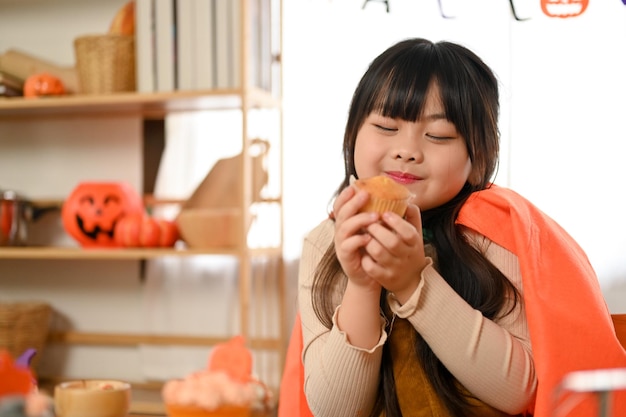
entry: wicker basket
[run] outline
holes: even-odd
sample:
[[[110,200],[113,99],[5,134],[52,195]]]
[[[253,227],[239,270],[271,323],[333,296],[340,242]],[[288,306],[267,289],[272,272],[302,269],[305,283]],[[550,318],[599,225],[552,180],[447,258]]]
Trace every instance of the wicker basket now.
[[[18,357],[28,349],[33,348],[37,350],[37,354],[33,359],[31,363],[31,368],[35,369],[38,363],[45,345],[49,330],[52,312],[52,308],[47,304],[39,302],[20,302],[18,303],[0,304],[0,349],[6,349],[14,358]]]
[[[74,46],[76,58],[76,65],[80,86],[80,92],[84,94],[99,94],[129,91],[135,91],[135,45],[134,36],[114,35],[88,35],[79,37],[74,40]]]

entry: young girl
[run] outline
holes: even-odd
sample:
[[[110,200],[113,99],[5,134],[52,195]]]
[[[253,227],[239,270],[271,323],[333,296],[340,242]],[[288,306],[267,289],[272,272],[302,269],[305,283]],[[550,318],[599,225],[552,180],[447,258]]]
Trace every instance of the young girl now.
[[[626,367],[626,354],[619,344],[594,273],[581,249],[559,226],[516,193],[490,183],[497,167],[499,144],[497,78],[483,61],[469,50],[455,43],[410,39],[390,47],[373,61],[354,92],[344,137],[345,175],[337,193],[331,215],[306,237],[302,251],[299,281],[299,310],[281,391],[280,416],[310,415],[335,417],[462,416],[550,415],[558,382],[571,370]],[[358,212],[370,196],[350,186],[350,177],[367,178],[383,174],[408,188],[415,196],[404,217],[388,212],[381,215]],[[301,354],[304,370],[301,382],[292,370]],[[303,390],[306,399],[297,404],[289,389]],[[588,414],[592,404],[578,412]]]

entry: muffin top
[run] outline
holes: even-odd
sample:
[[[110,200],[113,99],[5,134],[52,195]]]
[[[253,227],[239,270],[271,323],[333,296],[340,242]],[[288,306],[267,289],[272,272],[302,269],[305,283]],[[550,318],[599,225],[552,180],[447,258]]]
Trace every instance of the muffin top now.
[[[350,183],[359,190],[365,190],[373,197],[386,200],[409,200],[413,195],[408,189],[390,178],[382,175],[380,175],[364,179],[352,179]]]

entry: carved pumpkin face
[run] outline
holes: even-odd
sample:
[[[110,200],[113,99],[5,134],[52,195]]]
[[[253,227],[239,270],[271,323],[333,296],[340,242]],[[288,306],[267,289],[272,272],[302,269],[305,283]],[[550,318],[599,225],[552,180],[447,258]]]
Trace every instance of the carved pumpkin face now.
[[[580,16],[586,9],[590,0],[541,0],[541,6],[543,13],[550,17],[564,18]]]
[[[28,77],[25,81],[23,89],[23,93],[25,97],[52,96],[65,94],[65,89],[62,81],[57,77],[47,73],[37,73],[39,74],[34,74]]]
[[[114,240],[114,232],[117,222],[126,215],[142,214],[144,210],[142,200],[135,190],[128,184],[120,182],[85,182],[78,185],[64,202],[61,215],[64,228],[68,234],[80,243],[84,247],[116,247],[120,245]]]

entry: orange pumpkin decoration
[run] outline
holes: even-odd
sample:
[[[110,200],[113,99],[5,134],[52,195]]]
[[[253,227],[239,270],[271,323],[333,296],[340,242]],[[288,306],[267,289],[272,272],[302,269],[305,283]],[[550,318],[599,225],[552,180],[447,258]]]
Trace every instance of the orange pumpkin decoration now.
[[[141,197],[130,185],[123,182],[82,182],[74,189],[64,203],[61,214],[63,226],[66,232],[84,247],[117,247],[121,246],[115,241],[114,233],[116,224],[126,215],[143,215],[144,207]]]
[[[579,16],[588,8],[589,0],[541,0],[541,8],[544,14],[550,17],[565,18]]]
[[[216,345],[209,358],[208,371],[222,371],[226,373],[232,378],[237,381],[246,382],[251,380],[253,359],[251,351],[245,347],[245,340],[243,336],[239,335],[232,338],[227,342]]]
[[[175,222],[170,220],[154,218],[148,215],[128,215],[119,220],[115,227],[114,234],[114,238],[119,245],[125,247],[172,247],[179,238],[178,228]]]
[[[163,219],[155,219],[158,225],[160,230],[159,247],[170,247],[174,246],[176,242],[180,239],[180,233],[176,221],[169,220]]]
[[[55,96],[65,94],[65,88],[63,83],[60,78],[48,73],[38,73],[30,76],[24,81],[23,92],[24,97]]]

